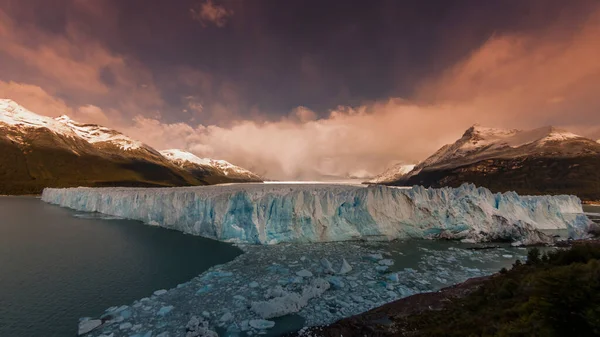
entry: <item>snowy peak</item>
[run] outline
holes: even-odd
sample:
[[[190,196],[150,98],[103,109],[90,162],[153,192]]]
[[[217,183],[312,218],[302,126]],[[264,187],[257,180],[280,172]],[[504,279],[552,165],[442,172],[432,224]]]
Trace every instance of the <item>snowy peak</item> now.
[[[399,163],[387,169],[382,173],[366,183],[377,184],[391,182],[400,179],[405,175],[412,171],[416,165],[412,164],[407,164]]]
[[[80,137],[92,144],[106,142],[115,145],[123,150],[131,150],[141,148],[143,144],[126,136],[115,130],[94,124],[85,124],[74,121],[65,115],[63,115],[55,119],[55,120],[63,124],[71,129]]]
[[[60,122],[49,117],[42,116],[34,113],[28,110],[11,100],[7,99],[0,99],[0,122],[14,128],[46,128],[53,132],[68,136],[74,136],[75,134],[72,129]]]
[[[207,158],[201,158],[189,152],[177,149],[161,150],[160,154],[177,165],[181,167],[185,166],[187,164],[197,165],[203,167],[207,167],[216,169],[226,176],[244,176],[256,180],[260,180],[259,176],[250,171],[230,163],[224,160],[218,160]]]
[[[55,133],[72,138],[81,138],[91,144],[100,143],[107,143],[115,145],[123,150],[130,150],[137,149],[143,146],[141,142],[133,140],[117,131],[99,125],[78,123],[67,116],[63,115],[57,118],[53,118],[42,116],[28,110],[12,100],[6,99],[0,99],[0,122],[7,125],[12,128],[18,129],[24,132],[31,128],[45,128]]]

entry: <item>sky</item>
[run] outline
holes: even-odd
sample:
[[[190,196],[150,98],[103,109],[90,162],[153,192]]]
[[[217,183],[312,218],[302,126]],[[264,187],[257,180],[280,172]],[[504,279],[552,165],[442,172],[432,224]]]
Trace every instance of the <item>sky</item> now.
[[[250,169],[270,179],[319,179],[374,176],[395,163],[417,163],[445,144],[453,142],[473,123],[491,127],[526,129],[554,125],[597,140],[600,136],[600,2],[595,0],[490,0],[373,1],[251,0],[0,0],[0,98],[10,98],[36,113],[54,117],[66,114],[78,121],[107,125],[158,149],[181,148],[202,157],[220,158]]]

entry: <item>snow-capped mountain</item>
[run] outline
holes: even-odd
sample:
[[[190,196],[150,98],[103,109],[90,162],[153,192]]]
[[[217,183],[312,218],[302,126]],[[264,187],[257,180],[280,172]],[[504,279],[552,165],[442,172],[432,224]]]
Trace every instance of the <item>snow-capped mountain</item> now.
[[[132,139],[114,130],[101,126],[93,124],[83,124],[74,121],[67,116],[63,115],[55,119],[57,121],[67,126],[80,137],[93,144],[100,143],[106,143],[114,145],[124,150],[131,150],[138,149],[144,146],[141,142]]]
[[[387,169],[381,174],[366,182],[370,184],[381,184],[398,180],[408,173],[413,170],[416,165],[412,164],[407,164],[399,163]]]
[[[159,151],[163,156],[178,166],[186,170],[199,178],[204,178],[208,175],[212,176],[210,180],[219,180],[219,182],[262,182],[261,177],[248,170],[232,164],[224,160],[218,160],[207,158],[200,158],[189,152],[177,149]]]
[[[390,183],[396,185],[457,186],[465,182],[472,182],[498,191],[515,190],[521,193],[565,193],[576,194],[584,198],[600,198],[600,146],[597,142],[561,129],[548,126],[528,131],[490,128],[475,125],[467,130],[461,138],[454,143],[444,146],[409,172]]]
[[[38,194],[45,187],[90,186],[177,186],[204,185],[222,181],[221,177],[222,173],[212,170],[200,177],[175,164],[154,149],[115,130],[98,125],[78,123],[65,115],[55,119],[35,114],[11,100],[0,99],[0,178],[0,194]],[[244,179],[236,177],[238,181]]]

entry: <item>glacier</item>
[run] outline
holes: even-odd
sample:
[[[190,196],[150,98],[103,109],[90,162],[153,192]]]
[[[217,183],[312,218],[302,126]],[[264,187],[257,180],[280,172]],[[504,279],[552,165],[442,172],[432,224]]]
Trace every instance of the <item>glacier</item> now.
[[[168,188],[88,188],[84,187],[60,189],[46,188],[41,196],[43,201],[80,211],[95,212],[135,220],[221,241],[256,244],[274,244],[286,242],[322,242],[364,239],[383,240],[421,238],[459,239],[468,242],[508,241],[525,244],[548,242],[553,239],[544,230],[567,230],[570,237],[577,238],[584,236],[592,222],[585,216],[580,199],[575,196],[521,196],[513,192],[493,193],[487,189],[468,184],[455,188],[426,188],[419,186],[403,189],[378,185],[365,187],[361,186],[317,184],[308,185],[274,184],[230,184],[232,185]]]

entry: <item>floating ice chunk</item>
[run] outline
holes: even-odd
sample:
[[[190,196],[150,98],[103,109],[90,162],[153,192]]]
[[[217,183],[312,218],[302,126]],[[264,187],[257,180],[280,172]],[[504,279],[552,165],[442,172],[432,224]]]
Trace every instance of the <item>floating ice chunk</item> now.
[[[345,287],[345,283],[343,281],[341,277],[337,276],[327,276],[326,279],[330,284],[332,286],[337,289],[341,289]]]
[[[384,258],[383,257],[380,253],[369,254],[366,256],[364,257],[367,259],[376,262]]]
[[[228,322],[232,320],[234,318],[231,312],[227,312],[223,314],[220,319],[221,322]]]
[[[188,322],[186,326],[187,333],[185,337],[218,337],[217,333],[209,329],[209,325],[206,320],[200,319],[196,316],[192,316]]]
[[[102,321],[98,319],[91,320],[87,319],[82,321],[79,324],[78,331],[78,335],[83,335],[88,333],[102,325]]]
[[[350,297],[356,302],[360,303],[364,302],[364,301],[363,297],[356,295],[352,294]]]
[[[394,261],[390,259],[385,259],[378,261],[379,266],[380,265],[387,266],[392,266],[394,263]]]
[[[158,290],[153,293],[155,296],[159,296],[164,294],[167,293],[167,290],[163,289],[162,290]]]
[[[513,257],[514,256],[509,254],[505,254],[501,256],[508,259],[512,259]]]
[[[257,288],[259,285],[259,283],[255,281],[253,281],[249,283],[249,287],[252,288]]]
[[[129,336],[132,337],[152,337],[153,331],[148,331],[144,333],[137,333],[133,335]]]
[[[311,277],[314,275],[308,270],[304,269],[297,272],[296,273],[297,276],[304,277]]]
[[[379,272],[383,272],[382,273],[387,271],[389,267],[387,266],[378,266],[374,268]]]
[[[165,306],[161,307],[157,313],[158,316],[164,316],[171,312],[174,308],[174,306],[170,305],[169,306]]]
[[[197,290],[196,294],[201,294],[209,292],[213,289],[213,285],[212,284],[208,284],[203,286]]]
[[[324,258],[320,261],[325,273],[334,274],[335,272],[333,269],[331,262],[328,259]]]
[[[127,322],[125,323],[123,323],[119,325],[119,328],[120,330],[131,329],[133,325],[131,324],[133,323]]]
[[[294,292],[284,292],[279,294],[282,296],[275,297],[267,301],[260,301],[252,302],[251,309],[260,316],[265,319],[268,319],[278,317],[297,312],[307,305],[309,300],[319,296],[329,289],[330,285],[328,281],[323,279],[316,279],[309,285],[304,287],[301,294]]]
[[[352,267],[350,265],[346,260],[347,259],[343,259],[342,262],[342,266],[341,264],[340,271],[337,273],[343,275],[348,273],[352,271]]]
[[[399,277],[397,273],[395,273],[387,275],[387,279],[394,282],[399,282]]]
[[[275,326],[275,322],[266,320],[258,319],[253,319],[248,322],[248,323],[252,328],[260,330],[269,329]]]
[[[244,301],[247,299],[243,296],[239,295],[236,295],[232,297],[235,299],[240,301]]]

